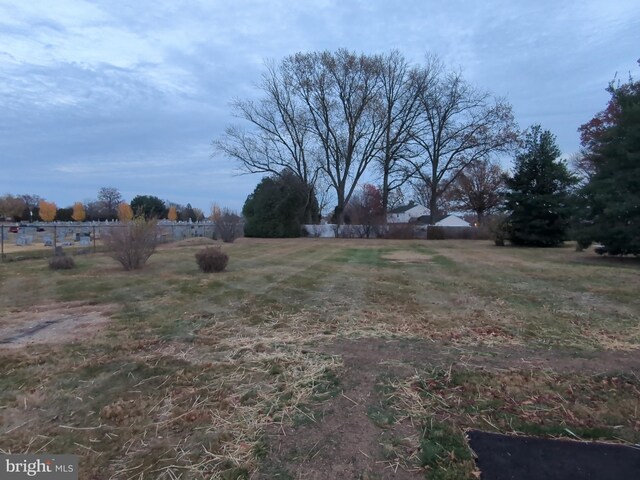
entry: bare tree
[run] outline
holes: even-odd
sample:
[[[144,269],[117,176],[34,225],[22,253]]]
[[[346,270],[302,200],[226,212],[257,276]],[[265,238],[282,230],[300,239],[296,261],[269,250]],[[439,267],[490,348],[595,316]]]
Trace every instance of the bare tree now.
[[[233,211],[225,208],[214,219],[214,223],[217,235],[224,243],[231,243],[242,234],[242,217]]]
[[[338,224],[343,223],[344,209],[366,169],[379,153],[380,141],[384,128],[380,113],[380,95],[381,85],[380,58],[355,54],[346,50],[339,50],[334,53],[330,52],[297,54],[284,60],[284,64],[292,73],[298,93],[304,102],[310,115],[312,132],[319,145],[322,168],[336,194],[335,218]]]
[[[322,216],[329,213],[328,209],[330,205],[332,205],[335,200],[334,192],[331,185],[325,176],[320,175],[317,180],[315,188],[319,211]]]
[[[429,206],[430,210],[433,209],[432,204],[433,192],[431,183],[429,177],[425,177],[415,174],[410,178],[410,183],[413,201],[414,201],[420,205]],[[431,222],[432,224],[438,221],[450,208],[450,200],[446,194],[446,192],[437,191],[435,196],[437,204],[436,205],[436,216],[431,212]]]
[[[381,140],[380,152],[377,162],[382,178],[381,194],[383,211],[388,211],[390,196],[410,179],[412,171],[407,161],[415,156],[416,152],[412,145],[412,132],[420,112],[420,97],[424,89],[428,88],[429,78],[425,70],[417,68],[411,68],[403,56],[397,51],[393,51],[381,58],[381,79],[382,119],[384,123],[384,130]]]
[[[235,126],[227,127],[224,138],[213,142],[214,147],[228,157],[238,161],[241,170],[247,173],[256,173],[280,175],[284,172],[291,172],[309,186],[308,205],[311,203],[319,170],[310,129],[310,118],[305,106],[295,92],[295,87],[291,72],[282,65],[267,64],[267,69],[258,88],[265,94],[259,101],[237,100],[232,104],[235,116],[249,123],[252,129],[248,130]]]
[[[387,199],[388,203],[387,204],[387,210],[396,208],[406,203],[406,194],[403,188],[395,188],[389,192],[389,195]],[[385,214],[385,221],[386,219],[386,212]]]
[[[42,199],[40,196],[36,195],[27,194],[19,195],[24,201],[26,206],[25,211],[22,216],[23,221],[29,219],[29,221],[33,221],[33,216],[34,218],[33,212],[38,209],[38,205]]]
[[[430,191],[429,202],[432,218],[437,218],[439,211],[439,200],[467,166],[494,153],[510,150],[517,140],[517,133],[511,107],[506,101],[493,97],[488,93],[477,89],[468,84],[459,73],[447,72],[439,59],[435,57],[429,57],[425,68],[430,80],[429,88],[424,89],[420,96],[420,116],[414,130],[413,138],[421,150],[421,159],[411,161],[415,169],[415,174]]]
[[[498,164],[485,159],[471,164],[458,176],[451,189],[451,198],[458,210],[475,212],[479,224],[483,224],[486,216],[496,210],[502,204],[505,185],[505,173]]]
[[[113,219],[117,218],[118,210],[118,205],[123,202],[122,196],[118,189],[114,187],[101,187],[98,193],[97,204],[92,208],[99,207],[99,215],[105,219]]]
[[[593,157],[588,154],[584,149],[571,155],[568,162],[572,171],[576,174],[580,181],[580,185],[586,185],[596,172],[596,167],[593,161]]]

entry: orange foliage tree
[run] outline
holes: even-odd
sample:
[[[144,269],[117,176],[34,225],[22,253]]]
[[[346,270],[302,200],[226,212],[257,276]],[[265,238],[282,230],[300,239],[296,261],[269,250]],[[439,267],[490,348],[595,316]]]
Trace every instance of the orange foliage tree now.
[[[178,219],[177,210],[175,206],[171,206],[168,211],[167,218],[169,220],[173,222],[174,222]]]
[[[81,202],[75,202],[73,208],[72,219],[75,221],[79,222],[83,222],[86,218],[86,212],[84,206]]]
[[[43,200],[39,202],[39,215],[42,220],[46,222],[51,222],[55,219],[57,208],[56,204],[53,202],[48,202]]]
[[[121,222],[125,222],[129,221],[133,219],[133,211],[131,207],[128,203],[123,202],[118,205],[118,218]]]

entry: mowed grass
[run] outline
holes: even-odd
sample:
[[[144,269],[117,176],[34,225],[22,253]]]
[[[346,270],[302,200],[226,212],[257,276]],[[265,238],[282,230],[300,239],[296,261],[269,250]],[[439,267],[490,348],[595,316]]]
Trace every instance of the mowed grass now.
[[[606,259],[568,247],[542,250],[493,247],[489,242],[459,241],[380,241],[322,239],[244,240],[222,247],[231,257],[226,271],[218,275],[199,272],[193,255],[200,247],[161,248],[142,271],[126,272],[103,254],[76,256],[77,270],[49,271],[45,258],[11,263],[0,266],[0,319],[4,325],[15,315],[66,304],[114,305],[111,321],[99,334],[12,349],[0,347],[0,451],[73,453],[81,456],[81,478],[248,478],[259,466],[266,449],[264,432],[273,425],[315,420],[314,409],[340,391],[341,357],[319,353],[338,338],[370,338],[418,339],[460,352],[512,347],[594,356],[605,351],[635,351],[640,345],[640,264],[634,259]],[[630,372],[604,377],[582,372],[576,375],[544,372],[485,372],[471,366],[439,371],[425,366],[412,377],[389,380],[386,410],[373,409],[376,418],[412,418],[419,427],[420,454],[414,459],[431,476],[438,471],[470,476],[472,463],[467,455],[449,456],[448,444],[458,451],[463,428],[482,426],[493,430],[638,441],[638,379]],[[573,398],[573,407],[557,399]]]

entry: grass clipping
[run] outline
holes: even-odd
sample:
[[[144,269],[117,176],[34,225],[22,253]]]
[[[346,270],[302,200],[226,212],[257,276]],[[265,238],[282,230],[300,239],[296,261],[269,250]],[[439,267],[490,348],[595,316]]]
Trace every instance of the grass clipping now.
[[[113,478],[158,479],[189,478],[244,478],[256,469],[259,458],[267,452],[263,436],[267,425],[288,424],[301,415],[312,418],[308,412],[310,405],[329,399],[337,370],[342,362],[336,357],[307,352],[296,346],[270,345],[255,341],[250,344],[245,342],[238,348],[225,352],[225,357],[219,361],[200,365],[200,373],[183,371],[167,377],[162,381],[179,387],[166,388],[164,394],[143,414],[150,422],[124,445],[124,453],[116,462]],[[130,407],[125,400],[102,409],[101,417],[111,420]],[[184,359],[200,355],[195,351],[182,351],[181,355]],[[210,379],[209,372],[225,372]]]

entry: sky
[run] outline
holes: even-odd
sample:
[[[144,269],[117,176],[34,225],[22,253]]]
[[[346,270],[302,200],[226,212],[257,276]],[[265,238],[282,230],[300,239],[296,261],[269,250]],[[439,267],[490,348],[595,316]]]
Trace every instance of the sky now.
[[[604,89],[616,74],[622,79],[640,76],[640,11],[637,0],[438,1],[426,0],[304,0],[168,1],[0,0],[0,194],[36,194],[62,206],[95,199],[101,186],[117,187],[128,202],[136,195],[152,195],[181,204],[189,203],[208,212],[212,201],[239,211],[261,176],[238,174],[238,165],[214,152],[211,142],[222,137],[226,126],[244,124],[233,116],[230,101],[260,96],[256,86],[267,61],[277,61],[294,53],[344,48],[363,53],[384,53],[396,48],[412,63],[421,63],[427,53],[435,54],[474,85],[509,100],[521,129],[537,122],[554,133],[565,157],[579,149],[578,127],[604,108],[609,97]]]

